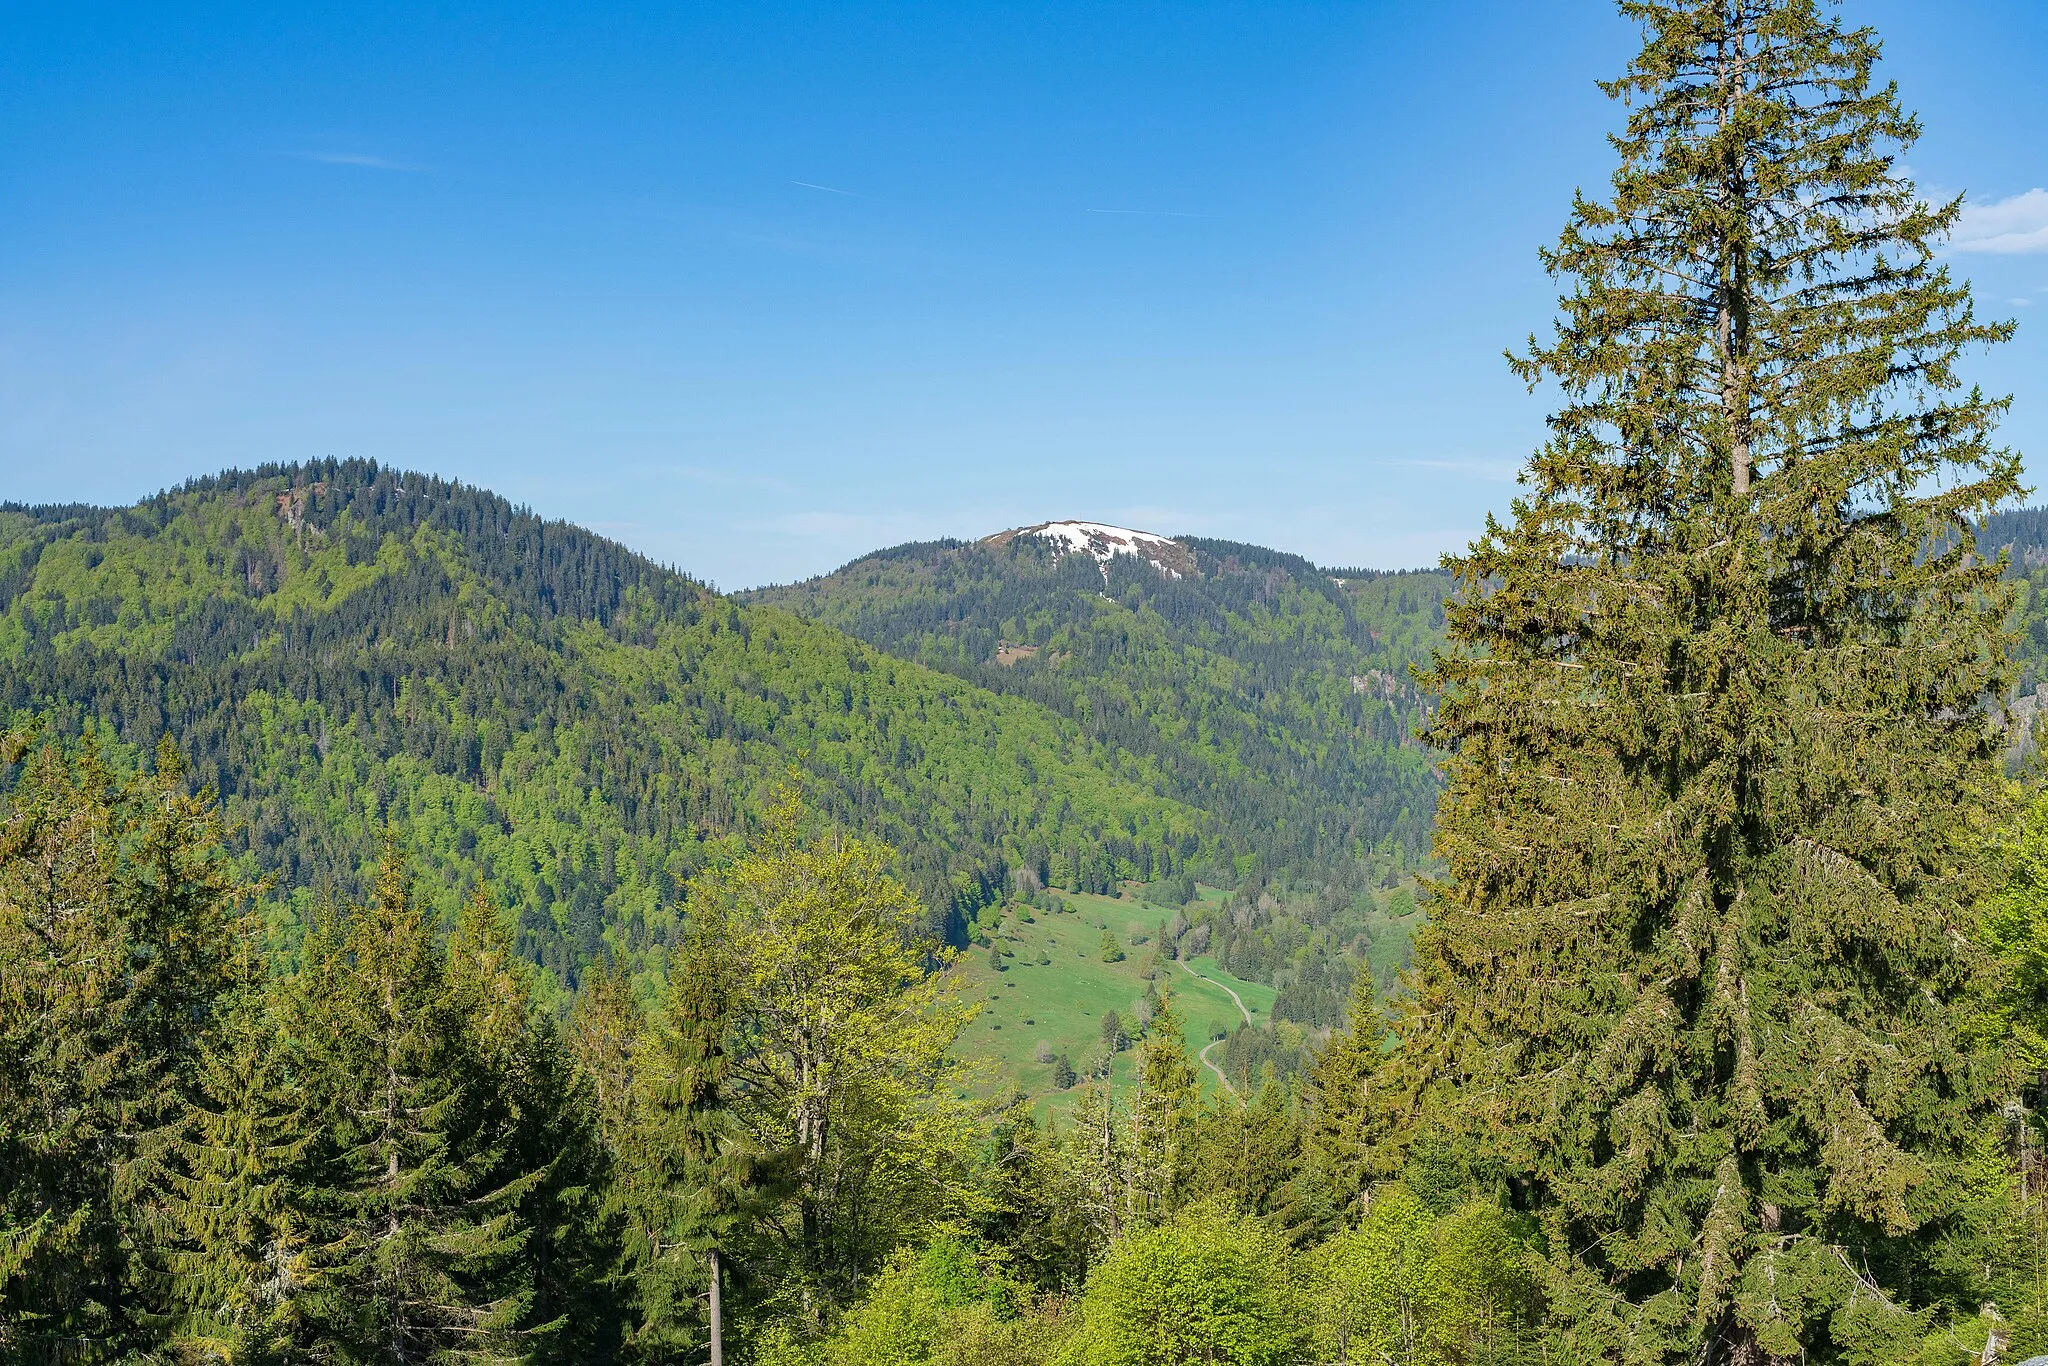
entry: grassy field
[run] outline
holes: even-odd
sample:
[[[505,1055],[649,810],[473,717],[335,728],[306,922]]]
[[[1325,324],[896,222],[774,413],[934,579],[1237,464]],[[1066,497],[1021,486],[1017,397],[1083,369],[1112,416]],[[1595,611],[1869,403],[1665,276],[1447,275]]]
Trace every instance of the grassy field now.
[[[1151,972],[1160,994],[1169,994],[1184,1023],[1189,1049],[1194,1054],[1245,1019],[1225,987],[1235,990],[1254,1023],[1266,1022],[1275,996],[1273,988],[1232,978],[1206,958],[1184,965],[1157,955],[1158,930],[1172,912],[1136,900],[1060,893],[1063,910],[1015,905],[986,913],[981,924],[995,945],[1006,951],[1000,972],[992,966],[987,947],[971,948],[951,970],[966,1000],[982,1005],[982,1013],[964,1032],[958,1048],[967,1057],[987,1060],[991,1090],[1013,1083],[1032,1098],[1040,1115],[1069,1109],[1075,1093],[1055,1090],[1052,1064],[1036,1062],[1034,1054],[1041,1041],[1069,1058],[1077,1070],[1086,1074],[1104,1057],[1100,1031],[1103,1014],[1114,1009],[1136,1033],[1135,1011]],[[1119,1086],[1131,1083],[1135,1049],[1117,1054],[1111,1075]],[[1125,956],[1120,962],[1103,961],[1105,928]],[[1220,1088],[1216,1073],[1200,1068],[1205,1095]]]

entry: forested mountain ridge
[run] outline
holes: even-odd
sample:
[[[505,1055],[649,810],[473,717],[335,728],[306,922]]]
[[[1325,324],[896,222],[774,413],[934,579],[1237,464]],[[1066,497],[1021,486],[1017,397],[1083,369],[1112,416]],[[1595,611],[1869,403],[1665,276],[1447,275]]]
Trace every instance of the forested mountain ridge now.
[[[1275,1018],[1316,1030],[1338,1024],[1360,969],[1390,987],[1415,928],[1413,874],[1426,865],[1437,786],[1434,755],[1415,738],[1429,706],[1410,673],[1441,644],[1449,579],[1438,572],[1324,571],[1302,557],[1266,548],[1198,537],[1172,538],[1084,521],[1006,530],[975,542],[941,541],[883,549],[820,578],[743,595],[840,628],[897,657],[928,665],[1000,694],[1030,699],[1069,719],[1103,744],[1157,765],[1169,795],[1213,813],[1256,857],[1203,879],[1233,889],[1228,899],[1187,905],[1163,951],[1211,955],[1227,972],[1279,989]],[[1053,870],[1052,884],[1085,892],[1114,892],[1107,879],[1085,870]],[[1156,905],[1192,903],[1195,885],[1188,878],[1145,891]],[[1298,1052],[1260,1026],[1261,1047],[1290,1067]]]
[[[2014,655],[2020,696],[2032,695],[2048,674],[2048,507],[2031,506],[1994,513],[1982,519],[1978,532],[1980,548],[1987,553],[2008,552],[2007,574],[2017,583]]]
[[[1249,841],[1267,870],[1345,876],[1363,864],[1381,879],[1426,857],[1436,786],[1430,755],[1413,738],[1426,706],[1407,672],[1441,638],[1443,581],[1435,574],[1333,577],[1299,556],[1255,546],[1194,537],[1164,538],[1083,523],[1056,523],[967,542],[937,541],[881,550],[820,578],[742,595],[843,629],[900,658],[924,663],[996,692],[1030,698],[1074,720],[1096,739],[1158,763],[1177,797],[1216,812]],[[1150,551],[1084,549],[1071,527],[1137,537]],[[1384,591],[1396,579],[1422,591]]]
[[[997,696],[765,605],[742,605],[577,527],[544,521],[484,491],[362,462],[328,461],[203,478],[126,509],[9,507],[0,511],[0,710],[51,713],[67,732],[91,726],[137,748],[171,735],[225,802],[252,870],[278,876],[277,919],[287,929],[318,896],[362,893],[385,825],[398,830],[444,911],[477,882],[488,882],[517,915],[521,950],[568,982],[607,945],[630,959],[667,937],[684,881],[743,837],[767,788],[797,766],[822,812],[894,846],[944,931],[1007,889],[1014,867],[1057,857],[1143,878],[1230,853],[1214,818],[1159,793],[1166,781],[1147,756],[1121,753],[1025,698]]]

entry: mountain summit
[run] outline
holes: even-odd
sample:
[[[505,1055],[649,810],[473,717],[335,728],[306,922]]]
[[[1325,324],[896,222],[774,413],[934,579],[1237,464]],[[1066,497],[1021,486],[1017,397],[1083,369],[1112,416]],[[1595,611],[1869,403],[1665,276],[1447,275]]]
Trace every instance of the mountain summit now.
[[[1195,573],[1194,556],[1181,542],[1156,534],[1089,521],[1057,521],[1001,532],[983,539],[982,544],[999,549],[1020,538],[1036,538],[1052,545],[1055,559],[1077,553],[1088,555],[1097,561],[1107,585],[1110,561],[1121,555],[1143,560],[1173,579]]]
[[[940,670],[994,693],[1031,699],[1068,719],[1107,750],[1141,759],[1165,776],[1162,795],[1215,814],[1264,869],[1322,883],[1391,885],[1425,856],[1436,785],[1429,757],[1413,738],[1427,705],[1408,680],[1408,664],[1427,659],[1442,627],[1440,605],[1450,586],[1440,574],[1347,577],[1343,584],[1304,558],[1268,548],[1196,537],[1171,537],[1078,519],[1043,523],[969,541],[929,542],[879,550],[819,579],[743,594],[743,602],[779,605],[813,622],[836,627],[893,656]]]

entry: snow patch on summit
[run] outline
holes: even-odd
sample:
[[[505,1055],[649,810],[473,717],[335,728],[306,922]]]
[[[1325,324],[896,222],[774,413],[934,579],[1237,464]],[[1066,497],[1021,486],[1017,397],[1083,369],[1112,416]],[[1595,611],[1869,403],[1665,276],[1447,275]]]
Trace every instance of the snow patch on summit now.
[[[1107,582],[1109,561],[1122,554],[1144,560],[1171,578],[1180,578],[1194,567],[1190,553],[1177,541],[1151,533],[1088,521],[1060,521],[1026,527],[988,538],[988,544],[1000,545],[1020,537],[1032,537],[1055,544],[1058,557],[1073,553],[1086,554],[1097,561]]]

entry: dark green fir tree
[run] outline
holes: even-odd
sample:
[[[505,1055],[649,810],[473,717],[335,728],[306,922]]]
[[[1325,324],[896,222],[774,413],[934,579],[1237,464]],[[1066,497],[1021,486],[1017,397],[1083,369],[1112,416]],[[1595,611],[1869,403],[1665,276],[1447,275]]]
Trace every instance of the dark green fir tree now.
[[[318,1355],[394,1362],[518,1360],[535,1346],[529,1330],[534,1294],[526,1204],[547,1178],[546,1168],[517,1169],[512,1120],[495,1088],[503,1083],[498,1046],[515,1028],[516,1004],[479,991],[477,953],[452,973],[429,912],[413,895],[410,872],[389,840],[372,896],[339,926],[324,925],[309,934],[292,996],[293,1031],[317,1090],[322,1137],[305,1202],[323,1217],[315,1231],[329,1265],[307,1304]]]
[[[238,907],[248,892],[221,854],[225,828],[210,794],[186,792],[182,759],[169,745],[159,751],[154,775],[121,775],[90,736],[68,747],[27,729],[0,739],[0,766],[22,765],[0,815],[0,1359],[102,1361],[150,1349],[161,1333],[153,1270],[137,1252],[156,1244],[168,1178],[164,1157],[197,1086],[203,1044],[215,1032],[217,1004],[227,982]]]
[[[221,1011],[221,1022],[199,1064],[195,1096],[169,1146],[158,1257],[174,1314],[171,1339],[181,1355],[247,1366],[287,1360],[298,1333],[300,1299],[319,1276],[318,1257],[305,1236],[297,1183],[313,1136],[305,1099],[285,1055],[270,982],[252,935],[245,935],[234,961],[234,982]]]
[[[1303,1146],[1306,1165],[1327,1202],[1332,1222],[1352,1223],[1362,1216],[1369,1182],[1386,1174],[1379,1162],[1385,1106],[1374,1092],[1375,1076],[1385,1061],[1382,1049],[1387,1025],[1369,969],[1361,967],[1355,979],[1344,1029],[1333,1034],[1308,1074]]]
[[[115,893],[123,828],[119,786],[95,747],[83,744],[71,753],[21,734],[9,736],[0,759],[23,766],[0,825],[0,1358],[38,1362],[73,1351],[89,1360],[133,1343],[133,1306],[126,1297],[127,1247],[114,1172],[133,1157],[134,1145],[120,1119],[136,1088],[136,1042],[124,1026],[125,968],[132,941]]]
[[[620,1229],[603,1199],[610,1172],[600,1135],[594,1084],[576,1065],[555,1019],[535,1006],[531,984],[534,968],[518,958],[505,917],[489,892],[479,886],[465,904],[446,949],[448,993],[456,1017],[462,1021],[473,1082],[464,1088],[460,1129],[478,1156],[495,1160],[495,1167],[479,1169],[484,1190],[522,1192],[515,1211],[524,1240],[514,1261],[496,1265],[500,1295],[514,1286],[528,1295],[516,1340],[534,1363],[603,1361],[615,1354],[622,1331],[623,1306],[608,1273]]]
[[[705,908],[671,959],[668,989],[640,1050],[637,1073],[639,1130],[630,1145],[635,1211],[631,1235],[641,1323],[631,1346],[639,1359],[654,1362],[693,1360],[701,1349],[716,1366],[726,1361],[727,1321],[725,1302],[736,1250],[774,1192],[779,1164],[761,1151],[730,1109],[728,1039],[738,1007],[714,912]]]
[[[1979,1140],[2009,1086],[1972,994],[1990,976],[1974,935],[1986,888],[1983,849],[2005,798],[1986,702],[2006,689],[2005,589],[1973,544],[1972,518],[2017,494],[2018,458],[1991,440],[2003,404],[1962,385],[1958,361],[2010,328],[1983,320],[1936,255],[1961,206],[1926,202],[1898,166],[1919,127],[1872,77],[1879,41],[1811,0],[1628,0],[1645,45],[1610,92],[1629,107],[1609,195],[1579,200],[1546,265],[1565,284],[1555,335],[1514,361],[1519,375],[1562,396],[1512,513],[1451,564],[1463,586],[1433,683],[1445,693],[1433,737],[1450,755],[1435,847],[1444,867],[1403,1025],[1403,1065],[1428,1072],[1425,1106],[1480,1133],[1546,1233],[1554,1360],[1714,1363],[1908,1360],[1932,1322],[1976,1309],[1986,1285],[1965,1254]]]
[[[1169,998],[1162,999],[1140,1051],[1131,1116],[1127,1203],[1130,1221],[1141,1226],[1162,1222],[1171,1216],[1190,1195],[1194,1170],[1194,1133],[1199,1110],[1199,1092],[1194,1063],[1187,1049],[1183,1025]]]

